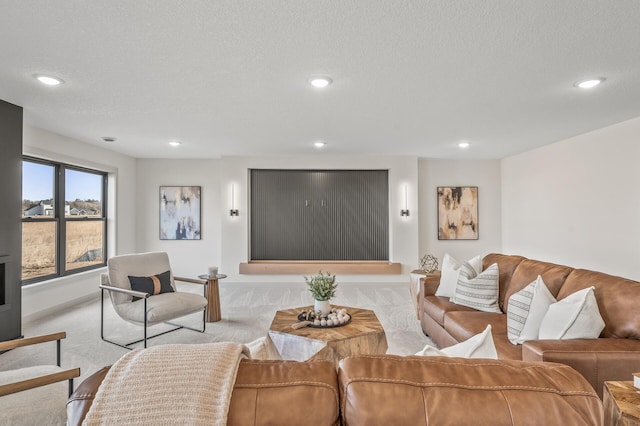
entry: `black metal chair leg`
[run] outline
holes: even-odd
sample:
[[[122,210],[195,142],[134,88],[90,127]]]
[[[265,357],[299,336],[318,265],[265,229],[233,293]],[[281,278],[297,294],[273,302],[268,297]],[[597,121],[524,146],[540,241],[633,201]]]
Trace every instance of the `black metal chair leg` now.
[[[145,298],[144,301],[144,348],[147,348],[147,298]]]
[[[122,344],[105,338],[104,333],[104,289],[101,289],[101,312],[100,319],[101,339],[106,342],[110,343],[128,350],[133,350],[130,346],[140,342],[144,342],[142,347],[147,348],[147,341],[152,338],[178,330],[183,328],[202,333],[204,333],[206,329],[206,308],[203,309],[202,322],[203,320],[202,330],[170,322],[164,322],[167,324],[174,326],[175,328],[150,336],[148,336],[147,327],[148,329],[147,306],[147,298],[144,299],[144,324],[143,339],[136,340],[128,343]]]

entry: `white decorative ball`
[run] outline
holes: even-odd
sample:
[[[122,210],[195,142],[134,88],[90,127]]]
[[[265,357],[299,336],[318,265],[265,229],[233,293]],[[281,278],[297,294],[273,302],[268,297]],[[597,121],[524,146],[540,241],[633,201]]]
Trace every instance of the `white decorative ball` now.
[[[321,325],[321,321],[319,319],[315,319],[314,321],[314,325],[319,326]]]
[[[323,318],[321,321],[321,326],[326,326],[327,324],[327,320]]]

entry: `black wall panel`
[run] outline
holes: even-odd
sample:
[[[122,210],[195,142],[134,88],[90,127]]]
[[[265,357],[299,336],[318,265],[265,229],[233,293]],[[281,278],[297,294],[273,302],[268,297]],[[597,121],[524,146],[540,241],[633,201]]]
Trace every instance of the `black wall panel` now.
[[[253,169],[251,173],[251,260],[389,260],[388,170],[271,170]]]
[[[0,289],[3,293],[0,297],[0,341],[21,337],[21,194],[22,158],[22,122],[23,112],[22,108],[0,100],[0,248]]]

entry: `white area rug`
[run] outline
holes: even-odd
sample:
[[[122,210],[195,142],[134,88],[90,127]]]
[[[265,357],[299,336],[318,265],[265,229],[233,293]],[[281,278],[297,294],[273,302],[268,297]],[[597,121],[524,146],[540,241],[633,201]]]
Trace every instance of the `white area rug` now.
[[[275,311],[312,304],[312,300],[304,282],[286,284],[232,283],[222,280],[220,286],[222,321],[207,324],[205,333],[181,330],[150,340],[149,346],[170,343],[203,343],[224,341],[247,343],[266,335]],[[80,304],[40,319],[23,323],[23,335],[31,336],[66,330],[67,337],[62,344],[62,367],[80,367],[82,376],[75,381],[76,386],[85,378],[104,366],[111,365],[128,351],[100,340],[100,304],[99,299]],[[390,354],[407,355],[414,354],[432,341],[422,333],[409,291],[408,283],[375,284],[341,283],[333,304],[364,308],[374,310],[385,330]],[[66,402],[67,390],[66,383],[0,398],[0,425],[64,425],[66,421]],[[0,355],[0,371],[31,365],[55,363],[55,343],[45,343],[28,348],[21,348]],[[109,301],[105,298],[106,317],[105,334],[114,340],[126,342],[142,338],[142,328],[128,324],[115,315]],[[184,323],[199,328],[201,315],[192,315],[184,318]],[[201,287],[183,284],[180,291],[197,291]],[[150,335],[166,329],[164,325],[150,327]]]

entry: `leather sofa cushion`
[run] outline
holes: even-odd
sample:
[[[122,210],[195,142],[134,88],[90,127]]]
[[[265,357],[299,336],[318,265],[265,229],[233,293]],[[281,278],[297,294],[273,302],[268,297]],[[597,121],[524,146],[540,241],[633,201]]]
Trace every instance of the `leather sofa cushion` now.
[[[526,259],[520,263],[514,272],[509,285],[504,295],[504,306],[503,311],[506,312],[509,298],[515,293],[523,289],[532,282],[536,280],[538,275],[542,276],[543,281],[553,296],[556,297],[569,274],[574,270],[569,267],[541,261]]]
[[[244,359],[240,362],[230,403],[227,425],[307,424],[310,420],[313,424],[335,426],[340,425],[339,408],[339,394],[335,364],[331,361],[300,362],[292,361],[261,361]],[[98,389],[109,369],[105,367],[84,380],[71,396],[67,404],[68,425],[80,425],[89,409]]]
[[[444,321],[444,327],[447,332],[459,342],[466,340],[475,335],[484,331],[487,325],[492,325],[492,334],[506,334],[506,315],[503,314],[474,311],[469,312],[465,311],[454,311],[446,313]]]
[[[542,361],[559,362],[571,366],[585,377],[602,398],[604,380],[619,380],[626,381],[631,380],[630,371],[640,371],[640,340],[630,339],[600,338],[598,339],[548,340],[527,341],[522,346],[522,360],[527,361]]]
[[[505,334],[493,334],[494,342],[498,356],[498,359],[505,360],[522,360],[522,345],[514,345],[508,340],[508,336],[505,332]]]
[[[474,335],[481,333],[489,323],[492,327],[492,334],[498,357],[498,359],[515,360],[521,360],[522,354],[521,346],[511,344],[506,333],[506,314],[501,314],[478,312],[468,312],[458,311],[456,312],[449,312],[445,317],[445,330],[459,342],[466,340]]]
[[[423,312],[433,319],[442,326],[444,326],[445,314],[449,312],[458,311],[477,312],[475,309],[463,306],[450,302],[448,297],[434,296],[427,296],[424,297],[422,306]]]
[[[377,424],[418,425],[467,424],[506,425],[521,424],[601,425],[603,416],[602,404],[597,395],[583,377],[568,366],[552,363],[528,363],[517,361],[431,357],[402,357],[388,356],[358,356],[345,358],[340,362],[339,381],[343,424],[352,426]]]
[[[605,327],[600,337],[608,337],[640,339],[640,315],[638,315],[638,303],[640,291],[640,282],[635,281],[593,271],[575,269],[567,278],[556,299],[560,300],[577,291],[591,286],[595,287],[595,294],[601,316],[605,322]]]
[[[332,361],[317,361],[307,362],[243,360],[240,365],[231,399],[227,425],[272,425],[276,424],[291,425],[311,424],[326,425],[339,425],[339,394],[335,366]]]
[[[450,346],[455,344],[459,342],[452,337],[445,329],[432,318],[424,313],[420,320],[421,327],[425,334],[429,336],[436,345],[437,347],[442,348]]]
[[[499,298],[498,302],[500,309],[504,312],[503,304],[505,292],[510,284],[511,278],[517,266],[526,258],[521,256],[491,253],[483,258],[483,270],[484,270],[494,263],[498,263],[499,275]]]

